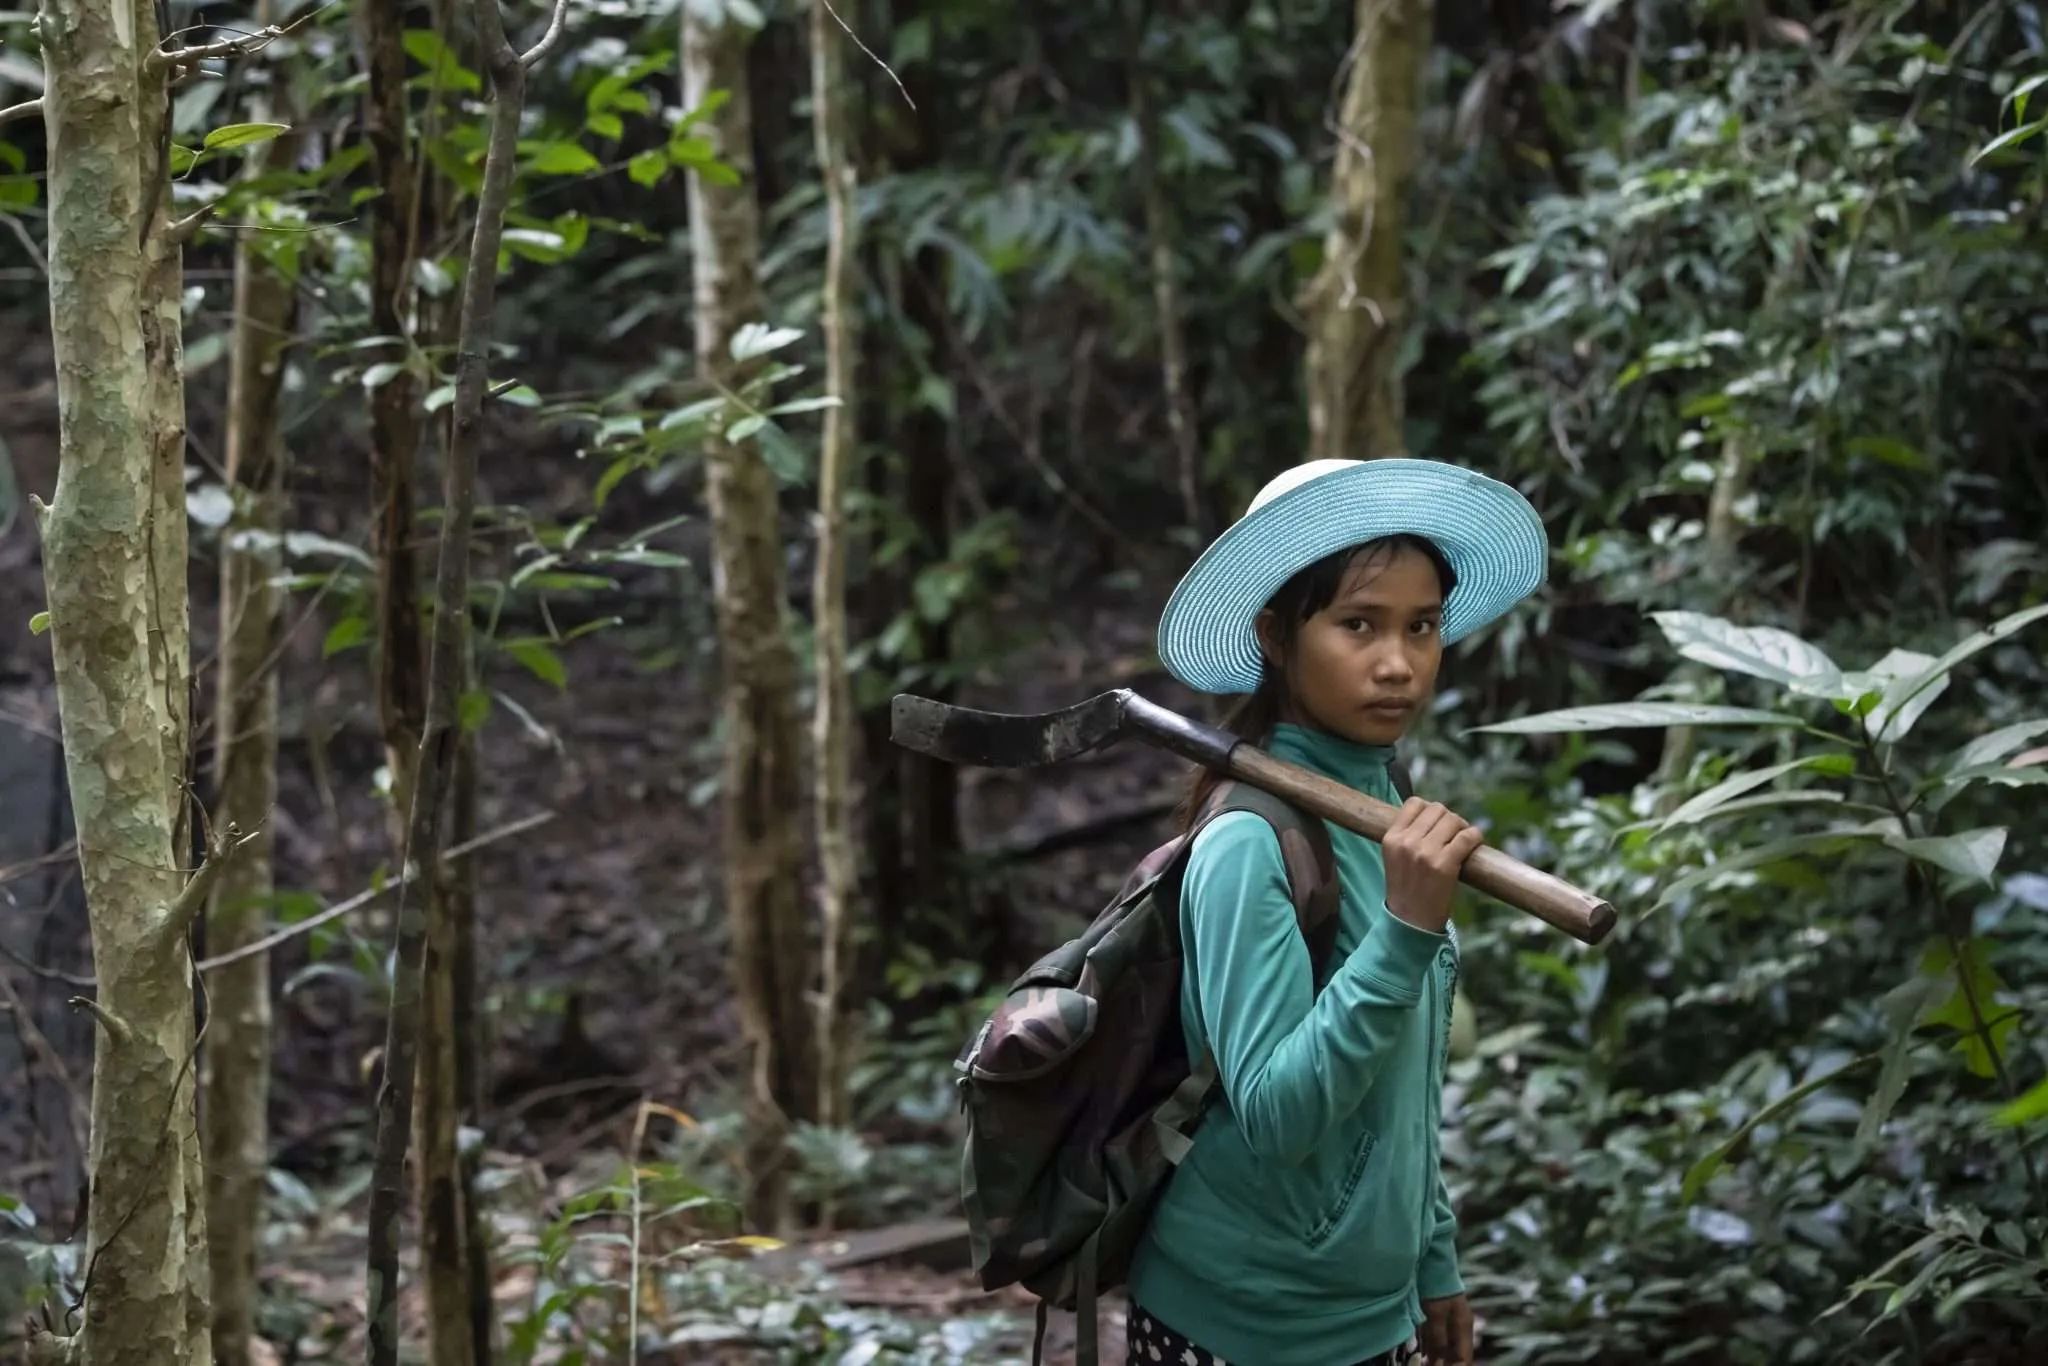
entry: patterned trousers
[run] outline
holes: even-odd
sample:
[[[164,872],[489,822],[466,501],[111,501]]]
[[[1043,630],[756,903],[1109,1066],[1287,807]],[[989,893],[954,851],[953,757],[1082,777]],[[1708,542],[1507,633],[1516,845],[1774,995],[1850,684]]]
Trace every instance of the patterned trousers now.
[[[1231,1366],[1226,1360],[1202,1348],[1155,1317],[1135,1301],[1129,1305],[1126,1360],[1129,1366]],[[1355,1366],[1396,1366],[1409,1360],[1413,1354],[1410,1346],[1403,1347],[1359,1362]]]

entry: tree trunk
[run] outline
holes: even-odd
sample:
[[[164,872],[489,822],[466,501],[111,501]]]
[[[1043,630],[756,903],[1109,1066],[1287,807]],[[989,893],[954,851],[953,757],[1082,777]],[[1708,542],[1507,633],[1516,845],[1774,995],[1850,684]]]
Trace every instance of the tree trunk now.
[[[823,886],[822,987],[819,1013],[820,1122],[844,1126],[850,1119],[846,1079],[859,1019],[850,992],[854,954],[853,924],[858,881],[851,774],[857,733],[847,655],[845,494],[859,461],[854,350],[858,327],[852,274],[857,252],[856,173],[850,150],[842,32],[823,0],[811,0],[810,33],[816,150],[828,206],[828,249],[821,314],[826,350],[826,391],[838,404],[825,412],[819,479],[819,535],[814,592],[815,635],[814,802]]]
[[[180,250],[169,229],[162,134],[167,94],[165,68],[148,60],[159,39],[154,6],[123,0],[48,0],[38,20],[46,71],[52,333],[58,381],[60,470],[51,504],[38,506],[63,741],[91,928],[98,998],[78,1001],[97,1020],[90,1138],[91,1200],[79,1334],[41,1349],[93,1366],[203,1366],[209,1357],[203,1168],[196,1135],[194,1034],[187,934],[222,858],[187,880],[188,849],[180,842],[186,785],[189,649],[184,553],[183,406],[178,374]]]
[[[506,40],[498,0],[475,0],[475,25],[490,77],[491,95],[486,159],[463,288],[454,400],[446,463],[425,722],[408,806],[404,864],[424,871],[422,884],[431,889],[437,881],[444,811],[459,740],[458,706],[468,662],[470,537],[474,519],[477,463],[497,281],[497,261],[512,184],[527,68],[560,38],[560,26],[553,23],[541,44],[522,57]],[[405,1159],[411,1130],[415,1076],[421,1053],[422,973],[430,927],[422,911],[408,911],[403,887],[394,935],[392,995],[377,1108],[377,1127],[368,1224],[369,1330],[366,1351],[371,1366],[396,1366],[399,1350],[397,1309],[399,1224],[403,1201]]]
[[[295,319],[295,291],[243,235],[236,245],[233,335],[225,447],[227,481],[239,494],[222,553],[219,666],[214,724],[215,821],[236,824],[250,838],[218,882],[208,914],[207,944],[214,955],[243,947],[263,932],[273,883],[271,816],[276,797],[278,686],[272,656],[278,645],[283,596],[273,584],[283,569],[278,540],[284,528],[283,460],[278,411],[285,359]],[[251,1358],[261,1226],[266,1186],[271,1027],[269,958],[258,953],[210,976],[202,1074],[214,1360],[220,1366],[248,1366]],[[251,161],[253,172],[289,167],[297,141],[287,134]],[[271,22],[267,3],[258,11],[258,26]],[[258,106],[250,117],[267,120],[273,112]]]
[[[1371,458],[1404,452],[1402,388],[1394,366],[1407,315],[1401,249],[1405,201],[1415,153],[1415,129],[1421,68],[1430,44],[1431,0],[1357,0],[1355,38],[1335,133],[1338,141],[1332,175],[1332,219],[1324,240],[1323,261],[1301,300],[1308,333],[1306,376],[1311,458]]]
[[[714,585],[723,671],[723,854],[733,976],[749,1063],[745,1209],[756,1226],[774,1230],[786,1225],[786,1134],[791,1121],[815,1117],[819,1067],[810,1001],[810,955],[800,896],[800,798],[794,656],[785,629],[776,481],[755,449],[713,438],[704,451],[714,536]],[[692,175],[688,190],[694,285],[694,336],[699,375],[730,393],[742,388],[749,366],[733,361],[730,343],[739,328],[762,317],[757,275],[759,224],[754,181],[746,55],[751,29],[697,4],[682,6],[683,103],[697,109],[715,89],[730,98],[702,126],[720,158],[740,172],[740,184],[723,188]]]
[[[1175,461],[1173,474],[1188,527],[1203,544],[1209,539],[1209,519],[1201,488],[1200,438],[1195,407],[1189,383],[1186,333],[1181,300],[1173,214],[1159,168],[1159,128],[1143,51],[1147,27],[1142,9],[1133,31],[1129,78],[1131,111],[1138,138],[1139,172],[1148,246],[1148,257],[1159,330],[1162,382]]]

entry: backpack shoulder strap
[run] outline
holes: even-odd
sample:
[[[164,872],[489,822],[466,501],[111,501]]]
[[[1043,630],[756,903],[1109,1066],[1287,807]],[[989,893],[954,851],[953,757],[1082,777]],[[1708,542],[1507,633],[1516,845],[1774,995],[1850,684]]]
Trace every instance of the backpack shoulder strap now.
[[[1197,823],[1196,829],[1228,811],[1249,811],[1265,819],[1279,839],[1297,922],[1309,947],[1317,989],[1324,983],[1334,948],[1341,888],[1328,829],[1320,818],[1300,811],[1281,797],[1247,783],[1227,781],[1219,785]]]
[[[1388,767],[1394,790],[1403,803],[1414,794],[1412,783],[1406,764],[1397,759],[1389,761]]]

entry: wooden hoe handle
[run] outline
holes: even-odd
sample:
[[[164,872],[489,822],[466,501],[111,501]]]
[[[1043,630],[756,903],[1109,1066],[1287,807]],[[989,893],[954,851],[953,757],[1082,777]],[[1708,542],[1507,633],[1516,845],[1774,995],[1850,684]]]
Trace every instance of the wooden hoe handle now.
[[[1612,931],[1616,917],[1609,903],[1497,849],[1482,845],[1464,862],[1460,881],[1509,905],[1533,915],[1585,944],[1598,944]],[[1297,765],[1287,762],[1241,742],[1230,750],[1226,768],[1230,775],[1286,798],[1297,806],[1378,842],[1383,841],[1400,809]]]

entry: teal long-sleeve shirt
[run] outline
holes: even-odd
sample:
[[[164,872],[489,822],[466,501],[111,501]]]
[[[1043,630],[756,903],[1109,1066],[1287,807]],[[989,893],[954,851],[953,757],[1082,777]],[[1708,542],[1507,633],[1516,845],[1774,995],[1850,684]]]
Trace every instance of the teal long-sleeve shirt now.
[[[1180,1012],[1191,1058],[1212,1053],[1221,1083],[1187,1157],[1161,1196],[1130,1275],[1133,1296],[1164,1323],[1237,1366],[1346,1366],[1406,1342],[1421,1318],[1420,1301],[1461,1292],[1455,1245],[1456,1223],[1441,1175],[1438,1145],[1442,1080],[1458,961],[1455,939],[1409,926],[1386,910],[1384,862],[1378,844],[1333,825],[1329,827],[1343,894],[1328,982],[1316,992],[1308,950],[1296,923],[1277,836],[1257,814],[1233,813],[1214,820],[1195,841],[1183,883],[1180,917],[1185,959]],[[1281,726],[1269,750],[1386,801],[1397,801],[1386,766],[1392,752],[1297,726]]]

